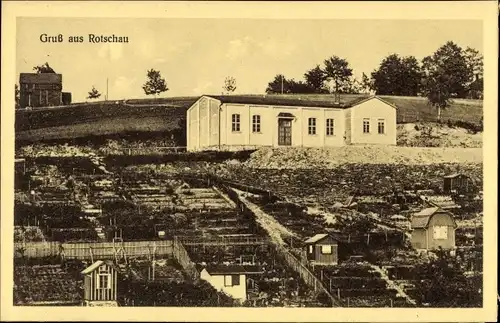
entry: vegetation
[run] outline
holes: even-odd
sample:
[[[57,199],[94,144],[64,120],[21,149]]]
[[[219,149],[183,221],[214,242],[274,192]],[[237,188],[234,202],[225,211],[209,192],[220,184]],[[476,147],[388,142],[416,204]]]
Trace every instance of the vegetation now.
[[[51,68],[47,61],[45,64],[33,67],[33,70],[37,72],[36,73],[40,74],[43,73],[56,73],[52,67]]]
[[[150,69],[147,73],[147,79],[146,83],[142,87],[146,95],[155,95],[155,97],[159,94],[168,91],[167,85],[165,79],[161,77],[160,71],[157,71],[153,69]]]
[[[406,57],[401,57],[395,53],[383,59],[378,70],[372,72],[373,87],[377,94],[384,95],[413,96],[417,96],[420,92],[422,73],[418,62],[416,58],[412,56]]]
[[[90,92],[88,92],[88,94],[87,98],[90,99],[98,99],[101,95],[101,93],[93,86]]]
[[[224,94],[229,94],[233,93],[236,89],[236,79],[233,77],[229,77],[229,76],[225,78],[224,82],[223,91],[224,89]]]

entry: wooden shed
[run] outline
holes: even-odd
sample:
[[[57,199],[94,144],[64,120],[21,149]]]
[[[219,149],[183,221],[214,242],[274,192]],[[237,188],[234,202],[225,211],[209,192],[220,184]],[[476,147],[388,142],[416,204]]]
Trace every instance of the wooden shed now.
[[[454,173],[443,177],[443,190],[445,193],[449,193],[457,191],[458,192],[471,192],[474,187],[474,185],[471,178],[463,174],[458,173]]]
[[[80,273],[84,275],[84,306],[117,306],[117,279],[119,270],[112,261],[106,261],[98,260]]]
[[[318,234],[306,240],[305,243],[306,252],[308,261],[316,265],[334,265],[338,264],[338,241],[330,236],[329,234]]]
[[[411,221],[411,227],[412,231],[411,238],[411,244],[415,249],[434,250],[441,248],[444,249],[455,249],[455,232],[457,225],[451,213],[440,208],[436,207],[424,209],[417,213],[413,214]]]

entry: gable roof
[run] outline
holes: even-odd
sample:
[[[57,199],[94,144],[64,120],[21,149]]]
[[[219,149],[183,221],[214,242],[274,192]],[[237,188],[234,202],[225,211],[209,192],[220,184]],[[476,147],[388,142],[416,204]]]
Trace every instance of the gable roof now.
[[[110,266],[115,267],[115,266],[112,261],[108,261],[98,260],[88,267],[80,273],[85,275],[90,273],[94,271],[101,266],[101,265],[106,264]]]
[[[439,207],[429,207],[431,208],[426,208],[421,210],[420,212],[413,214],[413,215],[411,219],[411,228],[427,228],[431,219],[433,215],[439,212],[441,213],[445,213],[449,215],[453,221],[453,222],[456,226],[455,220],[454,220],[452,215],[448,212]]]
[[[309,244],[316,243],[324,239],[330,235],[327,234],[316,234],[316,235],[306,240],[305,243]]]
[[[264,272],[258,266],[236,265],[210,265],[203,268],[211,275],[215,275],[236,274],[261,274]]]
[[[20,73],[20,83],[35,84],[57,84],[62,83],[62,76],[61,74],[51,73]]]

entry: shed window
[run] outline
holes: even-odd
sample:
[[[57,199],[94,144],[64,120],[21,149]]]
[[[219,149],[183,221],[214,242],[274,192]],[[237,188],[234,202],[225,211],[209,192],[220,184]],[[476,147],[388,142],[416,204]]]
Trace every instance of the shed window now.
[[[332,254],[332,246],[330,245],[322,245],[321,248],[321,253],[324,254]]]
[[[238,275],[225,275],[224,278],[224,286],[228,287],[241,285],[240,284],[240,276]]]
[[[238,114],[232,114],[232,131],[235,132],[239,132],[240,130],[240,115]]]
[[[334,131],[334,119],[326,119],[326,135],[329,136],[333,136],[335,134]]]
[[[100,289],[107,289],[111,288],[111,284],[110,275],[108,274],[100,274],[98,275],[97,288]]]
[[[448,227],[446,226],[434,226],[433,229],[433,238],[437,240],[443,240],[448,238]]]
[[[364,119],[363,120],[363,133],[370,133],[370,119],[366,118]]]
[[[252,118],[252,132],[255,133],[260,133],[261,131],[261,116],[259,115],[253,115]]]
[[[316,135],[316,118],[309,118],[308,121],[308,134],[311,135]]]
[[[309,245],[309,253],[312,254],[313,252],[313,246],[311,245]]]
[[[385,134],[385,120],[383,119],[379,119],[378,122],[378,134]]]

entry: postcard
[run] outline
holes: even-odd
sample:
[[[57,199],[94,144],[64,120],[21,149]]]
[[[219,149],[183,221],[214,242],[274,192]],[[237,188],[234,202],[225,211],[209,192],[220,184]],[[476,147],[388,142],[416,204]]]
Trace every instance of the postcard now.
[[[2,273],[1,278],[2,320],[115,320],[261,322],[317,322],[490,321],[496,319],[497,303],[496,213],[497,81],[497,6],[495,2],[52,2],[3,2],[2,55]]]

